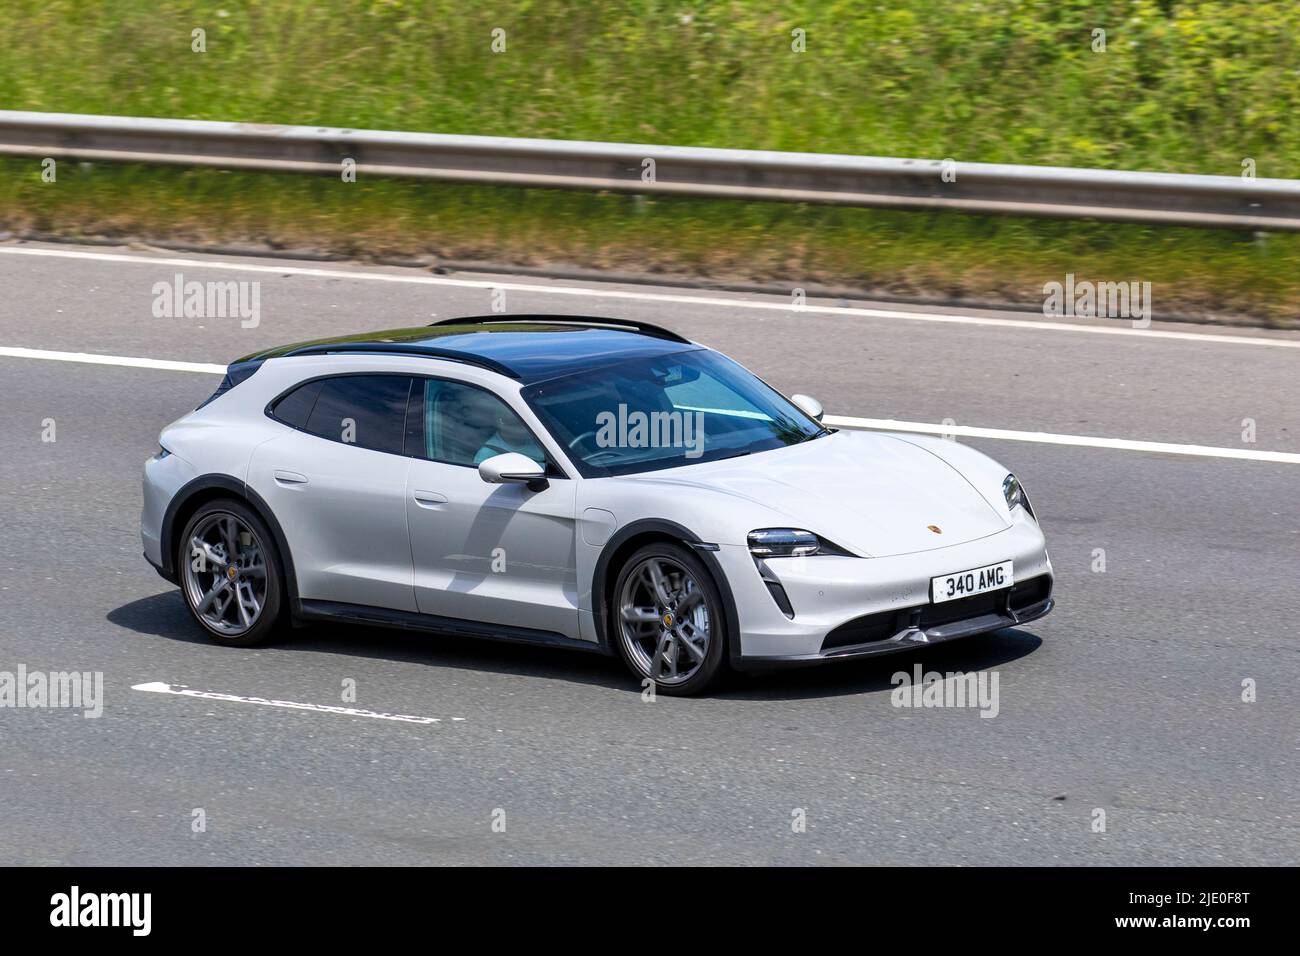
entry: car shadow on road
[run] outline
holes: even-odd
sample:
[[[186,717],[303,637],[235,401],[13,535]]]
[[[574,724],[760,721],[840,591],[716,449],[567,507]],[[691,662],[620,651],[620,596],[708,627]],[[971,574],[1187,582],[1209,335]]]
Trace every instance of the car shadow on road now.
[[[640,687],[616,658],[581,651],[354,625],[315,623],[303,628],[284,627],[271,647],[280,650],[299,650],[566,681],[640,693]],[[911,674],[918,663],[924,672],[974,672],[993,669],[1032,654],[1043,642],[1038,636],[1021,628],[1007,630],[881,657],[839,662],[820,666],[734,674],[711,694],[712,698],[761,701],[813,699],[892,691],[893,675],[901,671]],[[209,640],[192,619],[178,590],[136,600],[108,612],[107,619],[113,624],[141,634],[190,643],[209,644]]]
[[[613,688],[637,690],[636,686],[616,659],[600,654],[575,650],[344,623],[313,622],[303,627],[282,627],[266,649],[281,651],[302,651],[541,678]],[[107,620],[115,625],[145,635],[211,646],[212,642],[191,617],[178,590],[132,601],[107,613]]]

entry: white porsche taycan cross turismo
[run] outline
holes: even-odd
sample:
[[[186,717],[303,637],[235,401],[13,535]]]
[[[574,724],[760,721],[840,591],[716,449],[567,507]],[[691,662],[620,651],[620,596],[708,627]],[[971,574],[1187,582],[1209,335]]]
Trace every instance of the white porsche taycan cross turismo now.
[[[785,397],[725,356],[656,326],[610,319],[496,315],[281,347],[237,360],[208,401],[162,431],[159,451],[145,466],[142,530],[145,558],[180,588],[196,622],[218,643],[246,646],[264,642],[283,621],[341,620],[593,650],[620,656],[634,674],[666,693],[697,694],[725,669],[820,663],[891,652],[1014,626],[1045,615],[1052,608],[1052,569],[1035,513],[1014,474],[968,446],[932,437],[828,429],[813,398]]]

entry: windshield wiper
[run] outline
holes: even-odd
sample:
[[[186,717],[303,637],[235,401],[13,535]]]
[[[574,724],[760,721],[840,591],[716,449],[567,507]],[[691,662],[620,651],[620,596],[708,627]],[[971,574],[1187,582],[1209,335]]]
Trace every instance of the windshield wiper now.
[[[743,450],[732,454],[720,456],[721,457],[706,459],[709,461],[720,461],[727,460],[750,455],[751,451],[747,450]]]

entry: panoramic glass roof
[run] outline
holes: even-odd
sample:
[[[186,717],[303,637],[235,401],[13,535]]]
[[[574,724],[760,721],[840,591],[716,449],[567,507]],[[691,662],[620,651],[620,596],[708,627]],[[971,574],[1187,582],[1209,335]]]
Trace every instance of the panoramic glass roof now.
[[[472,322],[378,331],[292,344],[249,355],[238,361],[254,361],[290,355],[338,351],[386,351],[385,345],[395,346],[394,351],[417,354],[426,349],[432,358],[447,352],[484,360],[528,384],[581,370],[631,359],[699,349],[698,345],[627,329],[539,322],[482,324]]]

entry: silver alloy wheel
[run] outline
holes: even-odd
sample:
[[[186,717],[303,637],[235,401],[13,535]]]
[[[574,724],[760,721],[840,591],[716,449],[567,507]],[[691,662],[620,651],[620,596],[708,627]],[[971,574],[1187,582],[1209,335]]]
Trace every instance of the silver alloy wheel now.
[[[257,535],[238,517],[230,513],[217,511],[207,515],[195,527],[189,541],[184,576],[184,585],[191,608],[212,631],[224,636],[238,636],[248,631],[257,621],[265,604],[268,583],[265,555]]]
[[[696,673],[706,660],[712,638],[710,610],[706,593],[689,570],[669,557],[651,557],[640,562],[626,578],[619,601],[620,632],[624,647],[641,672],[661,684],[672,685],[684,683]]]

